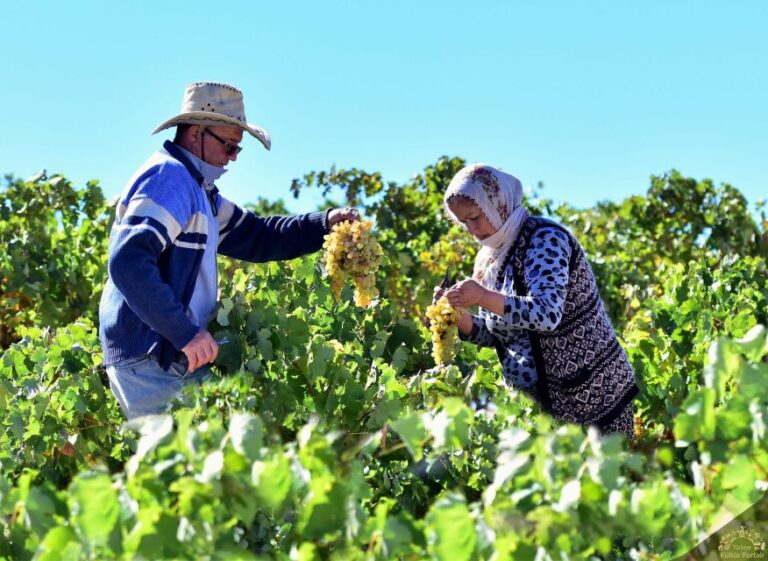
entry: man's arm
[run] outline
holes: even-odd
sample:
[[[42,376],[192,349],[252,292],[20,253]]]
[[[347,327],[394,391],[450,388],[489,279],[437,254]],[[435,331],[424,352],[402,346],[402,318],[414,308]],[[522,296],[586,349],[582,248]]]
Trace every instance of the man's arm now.
[[[161,254],[181,232],[181,226],[175,216],[148,196],[135,196],[129,202],[126,210],[119,223],[115,224],[109,245],[108,272],[112,281],[124,297],[128,305],[141,320],[173,344],[177,349],[181,349],[193,339],[199,328],[190,320],[168,284],[161,277],[158,262]]]
[[[291,259],[319,250],[323,243],[323,237],[328,231],[328,211],[284,217],[280,216],[260,217],[241,208],[223,197],[219,196],[218,214],[219,228],[219,238],[218,253],[234,258],[252,262],[261,262]]]
[[[355,221],[360,219],[359,212],[353,208],[345,208],[331,209],[326,211],[292,216],[280,216],[260,217],[239,207],[218,194],[218,205],[219,238],[218,253],[234,258],[254,262],[261,262],[292,259],[319,250],[322,246],[325,236],[336,223],[347,220]]]

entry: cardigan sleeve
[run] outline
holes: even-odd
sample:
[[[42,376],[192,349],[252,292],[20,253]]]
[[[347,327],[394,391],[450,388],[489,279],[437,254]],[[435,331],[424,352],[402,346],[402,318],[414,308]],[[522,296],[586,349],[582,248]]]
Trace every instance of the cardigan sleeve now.
[[[533,235],[524,260],[524,273],[529,295],[521,296],[506,294],[503,321],[509,327],[539,331],[552,331],[559,325],[563,312],[569,276],[569,264],[571,248],[567,235],[558,229],[545,227],[540,229]],[[508,282],[508,286],[513,286],[513,282]]]
[[[493,347],[496,345],[497,341],[494,335],[490,332],[482,319],[475,315],[471,315],[473,327],[470,333],[465,336],[459,329],[459,334],[460,340],[472,343],[481,347]]]
[[[328,231],[328,211],[290,216],[277,216],[261,217],[240,207],[218,195],[218,206],[219,238],[218,253],[234,258],[252,262],[261,262],[292,259],[318,250],[322,247],[324,236]]]

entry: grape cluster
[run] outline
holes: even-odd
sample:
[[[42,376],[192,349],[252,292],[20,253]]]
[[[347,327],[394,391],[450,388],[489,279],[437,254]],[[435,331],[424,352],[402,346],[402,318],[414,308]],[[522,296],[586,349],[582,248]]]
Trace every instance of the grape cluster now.
[[[381,262],[382,254],[382,248],[371,232],[372,222],[366,221],[345,221],[335,225],[331,233],[325,236],[323,260],[328,274],[331,279],[331,288],[334,295],[338,300],[342,289],[350,276],[354,285],[355,305],[362,307],[368,307],[372,300],[378,296],[378,291],[375,285],[375,276]]]
[[[427,308],[426,313],[430,323],[430,328],[432,343],[432,354],[436,364],[441,365],[445,364],[451,360],[454,356],[457,333],[456,326],[461,315],[461,311],[453,307],[444,295],[439,300]]]

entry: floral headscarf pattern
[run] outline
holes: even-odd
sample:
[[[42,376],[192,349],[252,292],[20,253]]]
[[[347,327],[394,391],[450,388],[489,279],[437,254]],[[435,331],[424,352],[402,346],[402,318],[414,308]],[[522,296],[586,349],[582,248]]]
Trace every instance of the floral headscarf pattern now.
[[[509,210],[507,205],[501,197],[501,189],[499,185],[499,180],[488,167],[474,167],[470,174],[470,180],[479,184],[486,194],[491,204],[497,210],[502,224],[508,218]]]

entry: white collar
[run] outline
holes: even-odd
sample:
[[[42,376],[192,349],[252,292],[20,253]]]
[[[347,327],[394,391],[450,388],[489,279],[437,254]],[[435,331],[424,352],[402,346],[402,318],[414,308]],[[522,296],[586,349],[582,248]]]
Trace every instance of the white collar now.
[[[204,183],[204,187],[207,191],[214,187],[214,182],[219,179],[222,175],[228,171],[225,168],[212,165],[199,158],[189,151],[180,146],[176,145],[188,158],[198,171],[203,175]]]

